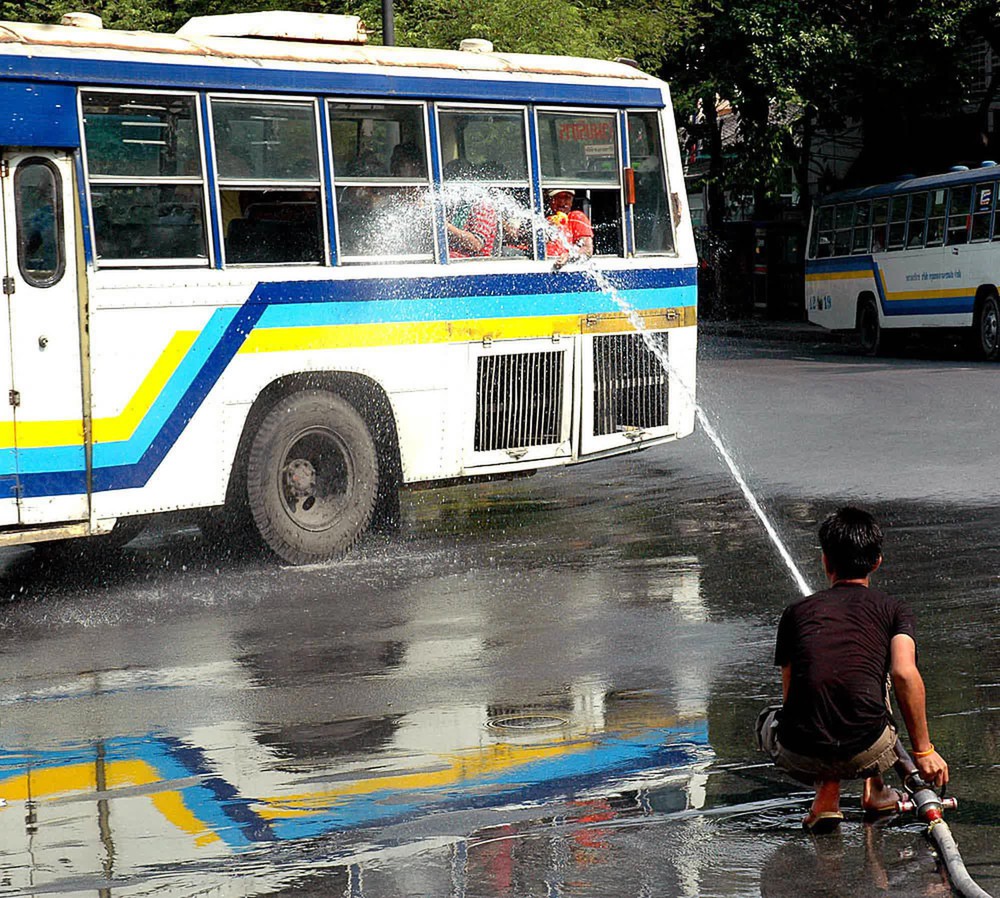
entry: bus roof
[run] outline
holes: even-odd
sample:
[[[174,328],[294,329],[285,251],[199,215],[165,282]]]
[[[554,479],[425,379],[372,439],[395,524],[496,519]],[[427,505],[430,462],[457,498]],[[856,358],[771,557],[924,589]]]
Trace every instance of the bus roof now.
[[[955,170],[944,173],[917,177],[909,176],[887,183],[860,188],[855,188],[834,192],[820,197],[817,201],[817,205],[825,205],[867,199],[904,192],[973,183],[1000,178],[1000,167],[992,162],[985,162],[976,168],[959,167]]]
[[[183,28],[176,34],[114,30],[74,25],[49,25],[0,21],[0,54],[49,51],[54,55],[115,51],[159,56],[162,61],[196,62],[215,61],[325,64],[398,68],[491,74],[570,76],[607,79],[653,86],[662,83],[628,64],[577,57],[365,45],[362,40],[337,42],[320,39],[247,37],[200,33],[198,28]],[[355,17],[337,16],[329,18],[348,19]],[[6,77],[17,76],[9,70]]]

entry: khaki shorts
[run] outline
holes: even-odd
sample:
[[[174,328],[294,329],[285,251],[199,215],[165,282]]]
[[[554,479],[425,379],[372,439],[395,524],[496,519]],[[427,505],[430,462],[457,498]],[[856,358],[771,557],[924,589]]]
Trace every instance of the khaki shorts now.
[[[771,706],[763,710],[758,718],[756,727],[758,747],[770,756],[775,765],[805,785],[812,785],[818,781],[849,779],[864,779],[882,773],[893,765],[897,759],[895,748],[898,732],[889,724],[871,746],[848,759],[832,761],[802,755],[784,748],[777,739],[778,713],[782,706]]]

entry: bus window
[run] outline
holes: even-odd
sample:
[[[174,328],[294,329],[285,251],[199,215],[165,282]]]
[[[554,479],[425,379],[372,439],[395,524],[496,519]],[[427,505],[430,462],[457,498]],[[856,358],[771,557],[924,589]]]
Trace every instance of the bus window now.
[[[853,214],[853,206],[849,204],[837,205],[835,212],[834,251],[835,256],[849,255],[851,246],[851,233]]]
[[[925,243],[927,247],[940,246],[944,243],[945,213],[947,206],[947,191],[944,187],[930,191],[929,210]]]
[[[886,196],[873,201],[872,208],[872,228],[871,251],[875,253],[884,251],[886,247],[886,229],[888,220],[889,200]]]
[[[871,228],[871,201],[861,201],[856,204],[854,210],[854,225],[852,245],[852,253],[868,253],[870,248]]]
[[[313,101],[211,100],[212,125],[226,262],[230,264],[318,263],[324,261],[321,193],[315,107]]]
[[[63,216],[59,173],[51,164],[42,159],[28,159],[18,167],[15,177],[15,198],[18,263],[20,272],[25,281],[33,286],[43,288],[52,286],[60,280],[65,269],[63,233]]]
[[[665,167],[660,138],[659,113],[651,112],[628,112],[629,162],[635,174],[635,203],[633,207],[635,248],[637,253],[668,253],[674,250],[673,232],[665,179]]]
[[[970,224],[970,209],[973,190],[971,185],[951,188],[949,206],[947,232],[947,245],[957,245],[967,243]]]
[[[991,182],[976,184],[973,200],[973,209],[971,235],[971,242],[981,242],[989,240],[995,192],[995,184]]]
[[[926,225],[926,216],[928,204],[928,194],[924,193],[913,194],[911,200],[906,241],[907,249],[923,248],[924,240]]]
[[[91,210],[97,259],[105,263],[147,260],[164,260],[208,264],[199,129],[194,96],[154,93],[83,91],[81,97]]]
[[[538,112],[538,135],[541,166],[542,185],[544,189],[562,187],[575,190],[574,208],[579,208],[591,219],[594,235],[594,250],[596,255],[623,255],[620,168],[617,119],[616,113]]]
[[[891,198],[889,210],[889,222],[887,234],[887,250],[901,250],[906,244],[906,230],[908,201],[909,197],[905,195],[896,195]],[[922,228],[919,236],[922,241]]]
[[[833,223],[834,209],[831,205],[819,208],[816,218],[818,223],[813,226],[817,234],[815,256],[819,258],[825,258],[833,255]]]
[[[534,244],[527,153],[525,110],[504,109],[438,108],[438,117],[446,212],[449,259],[458,259],[509,256],[534,257]]]
[[[328,105],[330,131],[334,162],[339,260],[348,263],[393,260],[406,261],[428,261],[434,258],[434,230],[425,124],[425,106],[419,103],[351,103],[331,101]]]

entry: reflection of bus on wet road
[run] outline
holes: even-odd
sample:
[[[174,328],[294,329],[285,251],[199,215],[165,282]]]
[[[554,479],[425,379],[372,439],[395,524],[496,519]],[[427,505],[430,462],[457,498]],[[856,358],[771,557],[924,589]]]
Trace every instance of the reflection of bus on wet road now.
[[[973,171],[960,167],[948,174],[907,179],[876,186],[832,194],[817,201],[812,215],[806,265],[805,301],[809,320],[826,328],[859,331],[864,348],[873,354],[885,349],[891,340],[907,330],[931,328],[962,329],[979,357],[992,360],[1000,357],[1000,298],[997,287],[997,264],[1000,245],[1000,223],[996,219],[997,168],[987,164]]]
[[[512,710],[492,718],[488,708],[454,708],[443,733],[440,714],[401,716],[393,743],[378,754],[365,749],[340,757],[290,758],[279,748],[266,747],[241,725],[233,723],[201,728],[189,737],[116,738],[46,751],[0,752],[0,795],[10,803],[0,813],[0,852],[6,889],[91,892],[110,887],[117,895],[264,894],[320,876],[334,876],[448,843],[467,849],[491,840],[492,826],[550,827],[553,815],[565,823],[643,814],[651,792],[660,812],[701,807],[705,769],[713,759],[704,718],[678,719],[651,697],[586,694],[575,708],[555,715]],[[467,742],[448,744],[447,733],[472,736]]]
[[[176,36],[104,31],[85,15],[57,27],[4,23],[0,141],[4,151],[5,291],[10,312],[1,325],[8,409],[0,428],[0,545],[133,530],[144,516],[166,511],[228,509],[204,523],[228,527],[245,515],[277,556],[294,563],[331,557],[350,547],[372,521],[393,519],[400,487],[499,476],[599,458],[682,437],[693,429],[693,411],[678,378],[693,384],[695,352],[695,258],[667,87],[629,66],[590,60],[466,51],[366,47],[363,26],[354,18],[282,13],[191,20]],[[596,264],[624,302],[616,302],[581,266],[555,271],[545,255],[544,191],[571,188],[594,224]],[[670,357],[671,377],[635,330],[635,314]],[[474,239],[452,242],[457,218]]]

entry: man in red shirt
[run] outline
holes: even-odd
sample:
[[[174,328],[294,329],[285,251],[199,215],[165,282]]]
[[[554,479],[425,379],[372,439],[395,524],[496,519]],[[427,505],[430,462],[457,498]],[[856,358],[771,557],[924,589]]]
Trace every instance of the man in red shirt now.
[[[548,217],[549,223],[555,227],[556,234],[551,234],[546,246],[546,257],[556,260],[557,267],[564,265],[571,257],[586,259],[593,255],[593,232],[590,220],[583,212],[572,208],[575,192],[567,188],[555,188],[545,192],[551,213]]]
[[[939,788],[948,782],[948,765],[931,744],[927,723],[924,683],[916,664],[915,620],[907,605],[870,585],[870,575],[882,564],[882,530],[869,513],[847,506],[824,520],[819,532],[823,564],[831,587],[788,605],[780,617],[774,662],[782,671],[783,703],[781,709],[769,709],[758,717],[758,742],[779,768],[816,789],[816,796],[802,826],[813,832],[831,831],[843,818],[839,805],[841,779],[863,779],[862,807],[870,814],[893,812],[901,795],[885,783],[881,774],[896,762],[897,727],[888,704],[888,679],[892,683],[901,715],[910,737],[913,759],[923,780]]]

